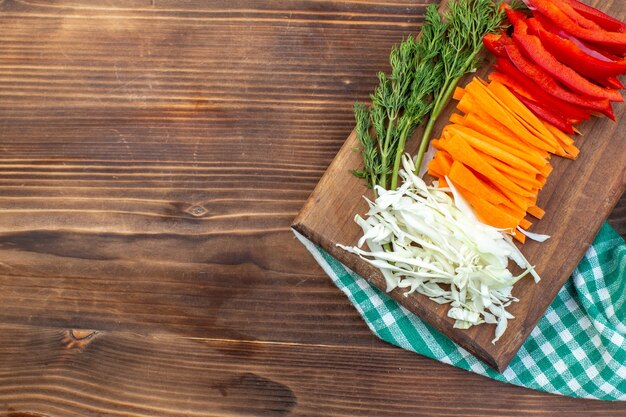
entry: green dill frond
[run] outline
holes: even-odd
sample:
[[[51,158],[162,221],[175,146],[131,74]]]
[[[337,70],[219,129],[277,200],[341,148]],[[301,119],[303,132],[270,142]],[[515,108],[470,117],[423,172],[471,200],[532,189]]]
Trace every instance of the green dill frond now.
[[[396,188],[399,166],[406,142],[416,128],[430,115],[417,159],[419,165],[435,121],[438,117],[461,76],[477,67],[484,35],[502,28],[505,13],[500,8],[500,0],[450,0],[448,13],[441,15],[433,3],[427,7],[420,37],[409,36],[402,42],[392,48],[389,58],[391,73],[378,72],[378,86],[370,97],[372,102],[369,108],[361,104],[355,104],[356,129],[364,162],[364,168],[353,172],[359,177],[367,180],[369,186],[379,185],[384,188]]]

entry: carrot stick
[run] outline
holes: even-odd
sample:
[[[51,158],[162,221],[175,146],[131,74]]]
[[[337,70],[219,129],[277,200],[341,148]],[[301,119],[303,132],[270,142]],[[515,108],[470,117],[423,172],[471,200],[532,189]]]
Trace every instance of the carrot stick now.
[[[536,199],[530,199],[519,195],[497,184],[493,184],[496,188],[500,190],[509,200],[516,207],[526,212],[530,206],[534,205]]]
[[[502,84],[496,81],[492,81],[487,88],[506,106],[514,113],[531,125],[538,132],[543,136],[548,137],[554,141],[556,140],[551,133],[539,119],[512,93]]]
[[[527,230],[532,226],[532,223],[525,218],[520,221],[520,225],[519,225],[522,229]]]
[[[468,127],[449,125],[444,129],[449,129],[461,135],[474,147],[495,157],[500,160],[518,168],[521,170],[536,173],[542,172],[539,168],[545,166],[546,160],[536,156],[509,146],[480,133]]]
[[[453,113],[450,117],[449,122],[452,123],[462,125],[464,125],[465,119],[465,117],[464,117],[458,113]]]
[[[541,184],[541,187],[538,189],[542,189],[545,184],[546,186],[546,182],[548,179],[549,178],[540,174],[535,177],[536,180],[540,182],[538,183]]]
[[[580,152],[578,148],[574,144],[574,140],[569,136],[556,127],[550,124],[551,123],[544,122],[546,126],[554,135],[563,149],[563,154],[557,153],[557,155],[565,157],[571,159],[576,159]]]
[[[450,170],[453,163],[453,160],[447,152],[443,151],[439,151],[435,153],[434,157],[437,161],[440,167],[442,168],[445,175],[449,175]]]
[[[453,99],[457,101],[461,100],[465,94],[465,90],[462,88],[461,87],[457,87],[454,92],[453,95]]]
[[[429,162],[428,167],[428,173],[433,176],[440,177],[447,175],[447,173],[444,168],[440,165],[438,159],[434,158]]]
[[[457,109],[462,112],[462,113],[467,114],[472,112],[472,109],[476,108],[477,106],[474,101],[470,96],[469,94],[464,94],[460,101],[457,104]]]
[[[473,174],[473,172],[458,161],[454,161],[448,175],[449,179],[456,185],[457,184],[466,189],[471,191],[479,197],[495,205],[502,204],[506,199],[502,194],[502,193],[483,182]]]
[[[545,122],[544,123],[544,124],[548,130],[550,130],[560,143],[564,144],[573,145],[574,143],[574,139],[556,127],[549,123]]]
[[[529,132],[549,145],[558,148],[556,138],[552,135],[550,131],[546,129],[542,122],[534,115],[530,109],[509,91],[507,87],[496,81],[490,83],[487,87],[483,86],[488,93],[502,106],[510,112],[520,123],[526,127]]]
[[[526,236],[520,232],[518,231],[517,231],[512,234],[512,235],[514,239],[523,244],[524,244],[526,240]]]
[[[520,208],[514,206],[510,201],[506,200],[505,201],[505,202],[501,204],[497,205],[498,208],[508,213],[512,216],[521,221],[525,217],[526,213],[525,211],[520,209]]]
[[[547,178],[552,171],[553,169],[552,165],[548,163],[544,167],[540,169],[540,174],[545,178]]]
[[[522,140],[515,134],[506,127],[486,113],[477,109],[473,112],[465,116],[463,125],[472,129],[502,143],[526,153],[531,154],[544,160],[550,155],[546,150],[540,149]]]
[[[552,144],[546,143],[544,139],[536,136],[534,132],[528,129],[527,125],[518,119],[510,110],[506,108],[489,94],[484,91],[489,91],[479,82],[471,82],[466,88],[466,94],[459,103],[460,106],[469,95],[476,104],[472,107],[468,105],[469,99],[464,105],[470,109],[481,107],[493,117],[501,123],[517,133],[523,140],[539,148],[553,153],[557,148]]]
[[[545,211],[535,205],[528,207],[527,211],[529,214],[538,219],[542,219],[544,217],[545,213]]]
[[[487,154],[477,151],[478,155],[484,159],[488,163],[499,172],[504,175],[519,186],[529,191],[533,190],[537,190],[541,187],[541,183],[535,179],[535,176],[530,176],[525,172],[519,171],[503,162]]]
[[[456,184],[454,184],[461,193],[462,195],[474,209],[479,219],[485,223],[497,228],[513,230],[516,228],[519,222],[516,218],[512,216],[490,203],[479,197],[472,192]]]
[[[458,136],[453,136],[444,141],[440,140],[439,143],[453,158],[489,178],[492,182],[497,183],[523,196],[532,197],[533,193],[519,186],[497,170],[493,166],[488,163],[470,146],[463,139]]]

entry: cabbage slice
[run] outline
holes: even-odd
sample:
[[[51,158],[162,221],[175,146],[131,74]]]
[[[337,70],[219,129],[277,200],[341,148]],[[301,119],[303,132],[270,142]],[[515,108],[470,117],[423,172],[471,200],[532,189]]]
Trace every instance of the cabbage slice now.
[[[405,155],[400,173],[403,183],[397,190],[385,190],[378,187],[376,201],[367,201],[370,208],[365,219],[357,215],[355,220],[363,230],[363,236],[359,241],[357,247],[337,245],[345,250],[355,254],[381,270],[386,281],[388,292],[396,288],[406,289],[405,296],[415,292],[422,293],[439,304],[451,304],[447,315],[455,320],[454,327],[465,329],[481,323],[496,324],[494,343],[500,338],[507,328],[507,322],[514,317],[505,310],[513,302],[518,301],[511,293],[514,283],[527,274],[532,274],[537,282],[539,277],[508,236],[498,229],[480,222],[450,182],[450,189],[428,187],[423,180],[414,174],[415,167],[410,157]],[[515,276],[508,270],[509,258],[526,270],[522,274]],[[445,191],[451,191],[456,199],[451,198]],[[370,250],[362,249],[365,242]]]

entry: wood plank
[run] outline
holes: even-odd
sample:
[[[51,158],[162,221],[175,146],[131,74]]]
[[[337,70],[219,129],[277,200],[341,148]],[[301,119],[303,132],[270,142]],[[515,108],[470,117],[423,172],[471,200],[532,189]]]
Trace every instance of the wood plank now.
[[[0,345],[0,412],[12,417],[23,416],[230,416],[252,415],[275,416],[453,416],[500,416],[505,409],[508,416],[626,416],[624,404],[581,400],[541,393],[486,379],[378,342],[370,346],[312,345],[254,342],[181,337],[169,334],[144,335],[126,332],[95,332],[21,326],[0,325],[3,341]],[[478,391],[467,387],[483,387]]]
[[[420,24],[426,1],[282,1],[260,2],[238,1],[111,1],[104,3],[71,0],[48,2],[0,1],[0,69],[0,322],[143,331],[165,330],[188,336],[292,342],[370,344],[373,337],[351,306],[295,240],[288,226],[351,129],[351,101],[365,99],[376,81],[374,71],[386,63],[385,51]]]
[[[495,345],[491,343],[495,326],[483,324],[467,330],[453,329],[454,320],[447,317],[448,306],[436,304],[421,294],[404,295],[405,290],[399,288],[389,293],[392,297],[491,366],[501,371],[507,366],[570,275],[626,188],[626,147],[622,146],[626,138],[626,106],[619,102],[615,106],[618,123],[596,118],[581,125],[582,136],[576,141],[582,155],[576,162],[553,157],[554,169],[545,187],[539,194],[538,205],[546,210],[546,216],[533,227],[530,231],[552,235],[546,243],[527,242],[522,251],[543,279],[537,286],[530,278],[517,283],[512,294],[521,300],[508,309],[517,319],[509,321],[507,332]],[[352,176],[350,171],[362,166],[361,155],[353,150],[359,146],[354,130],[331,164],[293,224],[294,228],[318,244],[350,268],[366,278],[383,291],[386,287],[384,279],[378,270],[356,256],[336,247],[337,243],[355,245],[362,232],[353,220],[356,213],[364,215],[368,208],[361,197],[364,193],[371,198],[371,192],[365,190],[363,181]],[[595,4],[620,20],[626,20],[626,8],[621,4]],[[456,105],[452,101],[443,113],[436,132],[440,132]],[[413,140],[407,151],[414,154],[416,145]],[[486,64],[479,74],[485,75],[490,69]]]

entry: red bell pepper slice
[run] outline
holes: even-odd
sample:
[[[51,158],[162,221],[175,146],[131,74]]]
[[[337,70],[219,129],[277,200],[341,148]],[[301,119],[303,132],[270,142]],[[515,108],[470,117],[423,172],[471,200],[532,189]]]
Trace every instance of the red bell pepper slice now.
[[[551,124],[559,129],[564,132],[570,134],[575,134],[575,131],[571,124],[568,123],[565,119],[542,106],[538,103],[532,101],[520,95],[513,92],[520,101],[536,116],[541,119]]]
[[[626,24],[606,14],[595,8],[576,0],[561,0],[570,6],[580,14],[590,20],[594,22],[607,31],[626,32]]]
[[[509,59],[499,58],[493,66],[498,72],[490,74],[490,80],[494,76],[498,81],[506,86],[511,90],[532,100],[543,104],[547,107],[557,112],[573,125],[590,118],[590,112],[584,109],[575,106],[551,95],[540,88],[530,79],[516,68]]]
[[[575,36],[603,46],[619,53],[623,56],[626,52],[626,33],[622,32],[611,32],[599,29],[590,29],[582,27],[574,20],[569,17],[555,2],[555,0],[548,1],[544,0],[524,0],[528,6],[537,10],[548,18],[565,31]]]
[[[489,33],[483,37],[483,43],[487,49],[494,55],[498,57],[506,57],[507,55],[503,45],[501,41],[503,35],[501,34]]]
[[[607,99],[597,99],[578,95],[562,87],[559,83],[540,67],[533,62],[525,58],[519,48],[514,44],[504,42],[505,47],[508,56],[517,69],[535,82],[540,88],[558,98],[574,105],[598,111],[604,114],[611,119],[615,121],[615,116],[610,103]]]
[[[582,51],[598,59],[603,60],[608,62],[621,60],[621,57],[615,55],[583,41],[557,27],[554,23],[540,13],[535,12],[532,17],[536,19],[547,29],[553,33],[576,44]]]
[[[605,85],[605,86],[617,89],[624,89],[626,88],[620,80],[616,77],[608,77],[610,78],[597,80],[600,84]]]
[[[512,9],[508,4],[507,5],[503,7],[507,16],[508,19],[514,27],[521,21],[525,21],[527,20],[527,16],[523,13],[517,10]]]
[[[545,27],[539,19],[532,18],[527,20],[527,22],[530,32],[538,36],[541,40],[545,48],[554,55],[557,59],[574,69],[581,74],[588,77],[596,79],[600,79],[612,77],[626,72],[626,58],[618,61],[610,61],[599,59],[588,54],[582,50],[573,42],[567,39],[562,38],[555,33],[558,29],[549,26]]]
[[[593,30],[605,30],[594,22],[588,19],[579,13],[568,4],[560,0],[550,0],[566,15],[573,21],[577,24],[583,28]]]
[[[529,57],[538,65],[555,78],[572,89],[580,93],[594,97],[601,98],[606,98],[612,101],[619,102],[624,101],[619,91],[610,89],[603,88],[589,81],[580,75],[573,69],[563,64],[549,52],[544,47],[540,39],[536,36],[528,34],[528,27],[524,19],[518,18],[514,26],[513,40],[525,53]],[[519,12],[512,11],[507,11],[507,15]]]

